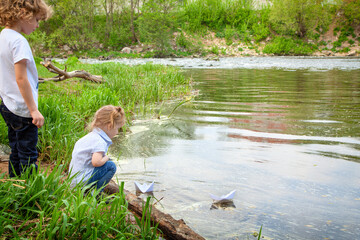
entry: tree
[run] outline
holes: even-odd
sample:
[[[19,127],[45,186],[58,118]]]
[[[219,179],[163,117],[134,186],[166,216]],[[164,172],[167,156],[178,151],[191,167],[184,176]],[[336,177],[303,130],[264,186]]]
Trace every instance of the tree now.
[[[360,0],[344,0],[343,6],[344,14],[349,23],[355,26],[356,26],[360,24]]]
[[[170,48],[170,42],[175,26],[175,9],[178,3],[178,0],[147,0],[143,5],[141,9],[141,14],[138,20],[138,24],[140,32],[140,36],[143,41],[155,44],[158,56],[163,56],[167,54]]]
[[[307,33],[315,28],[321,21],[326,21],[330,18],[326,16],[326,12],[324,8],[325,4],[322,0],[273,0],[273,4],[271,8],[270,17],[270,21],[272,24],[273,29],[279,33],[284,34],[296,35],[302,38],[306,37]]]

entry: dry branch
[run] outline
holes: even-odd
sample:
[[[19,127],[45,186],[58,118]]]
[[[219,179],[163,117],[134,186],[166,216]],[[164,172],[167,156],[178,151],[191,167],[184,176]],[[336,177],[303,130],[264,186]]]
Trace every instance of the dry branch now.
[[[151,213],[151,219],[155,224],[158,223],[158,228],[163,232],[165,239],[170,240],[205,240],[204,238],[195,232],[189,227],[186,224],[183,219],[176,220],[170,215],[162,212],[153,206]],[[143,211],[142,207],[145,206],[144,201],[140,198],[128,191],[124,189],[125,196],[128,203],[128,207],[131,212],[140,217],[142,216]],[[105,188],[106,192],[111,194],[115,193],[119,191],[119,187],[114,181],[110,181],[110,182]]]
[[[62,70],[57,67],[53,65],[51,61],[47,61],[46,63],[42,62],[40,63],[45,67],[52,73],[58,74],[57,76],[49,78],[39,78],[39,82],[52,81],[62,81],[67,79],[76,77],[77,78],[81,78],[94,82],[98,83],[102,83],[105,81],[102,76],[97,75],[93,75],[83,70],[76,70],[71,72],[67,72],[65,67],[65,70]]]

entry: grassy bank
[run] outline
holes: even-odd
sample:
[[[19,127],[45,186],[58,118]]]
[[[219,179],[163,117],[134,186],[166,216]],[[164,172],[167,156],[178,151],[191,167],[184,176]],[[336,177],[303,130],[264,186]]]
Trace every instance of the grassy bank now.
[[[123,106],[130,123],[134,113],[141,112],[150,111],[151,104],[155,104],[163,101],[175,98],[180,98],[190,93],[190,80],[185,78],[176,68],[150,64],[134,66],[129,66],[115,63],[93,64],[82,64],[74,57],[68,59],[66,63],[68,72],[78,69],[82,69],[96,75],[102,75],[107,82],[99,84],[77,79],[71,79],[61,82],[49,82],[41,83],[39,87],[39,108],[45,119],[45,123],[39,132],[39,144],[40,160],[50,161],[54,163],[58,162],[65,165],[69,163],[73,146],[78,139],[87,133],[86,126],[97,109],[104,105],[110,104]],[[1,139],[7,139],[7,128],[2,118],[0,121],[0,135]],[[39,76],[44,77],[48,77],[53,75],[47,69],[38,64]],[[59,67],[63,69],[65,65],[59,64],[55,64]]]
[[[47,82],[39,84],[39,109],[45,118],[45,123],[39,132],[39,141],[38,145],[40,165],[45,162],[55,166],[54,170],[40,173],[29,178],[23,175],[21,179],[7,179],[4,173],[0,175],[0,190],[2,197],[0,203],[0,232],[1,238],[58,239],[156,239],[157,227],[152,227],[148,219],[136,219],[135,224],[128,221],[130,215],[121,188],[120,193],[113,196],[112,205],[106,205],[104,201],[98,203],[93,195],[84,195],[84,189],[77,188],[73,189],[69,188],[70,179],[64,174],[71,159],[71,155],[74,144],[81,137],[87,133],[86,127],[96,110],[105,104],[121,105],[125,109],[128,121],[124,129],[130,124],[135,114],[146,112],[151,113],[151,106],[160,102],[176,98],[180,100],[191,92],[190,79],[186,79],[177,68],[150,64],[131,66],[113,63],[96,64],[92,65],[82,64],[75,58],[69,58],[66,63],[68,71],[82,69],[96,75],[102,75],[107,82],[98,84],[78,79],[71,79],[61,82]],[[7,140],[7,129],[2,117],[0,123],[0,137],[5,145]],[[44,77],[53,76],[43,67],[38,64],[39,76]],[[60,69],[65,67],[61,64],[56,64]],[[150,211],[148,206],[145,211]]]

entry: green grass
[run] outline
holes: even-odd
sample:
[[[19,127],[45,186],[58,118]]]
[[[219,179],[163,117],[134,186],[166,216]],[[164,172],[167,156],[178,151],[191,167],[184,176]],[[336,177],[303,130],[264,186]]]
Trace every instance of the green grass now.
[[[85,194],[86,188],[75,187],[73,190],[70,187],[71,178],[63,175],[64,166],[56,165],[52,171],[41,172],[36,174],[28,175],[29,170],[20,178],[14,179],[5,179],[4,174],[0,175],[0,190],[1,194],[0,203],[0,235],[2,239],[158,239],[157,235],[158,229],[152,226],[153,224],[145,214],[136,224],[128,223],[129,212],[123,191],[123,182],[119,189],[119,193],[112,195],[97,202],[95,195]],[[151,207],[149,198],[145,205],[144,212],[151,213]],[[107,205],[105,201],[111,199],[111,204]]]

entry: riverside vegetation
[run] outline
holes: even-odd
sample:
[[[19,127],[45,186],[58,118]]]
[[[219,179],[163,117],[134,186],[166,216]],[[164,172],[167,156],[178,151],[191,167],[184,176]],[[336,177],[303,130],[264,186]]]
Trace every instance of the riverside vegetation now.
[[[128,120],[132,120],[132,113],[149,111],[151,105],[169,99],[180,98],[189,94],[191,89],[190,80],[184,77],[177,68],[150,64],[135,66],[128,66],[114,63],[96,64],[81,64],[76,57],[69,57],[66,63],[67,70],[83,69],[94,74],[103,76],[106,81],[103,85],[75,79],[59,82],[47,82],[39,84],[39,108],[45,118],[46,123],[39,131],[39,151],[40,173],[29,178],[25,176],[14,179],[7,179],[5,173],[0,175],[0,191],[2,196],[0,202],[0,234],[1,238],[60,239],[157,239],[160,231],[151,222],[149,218],[136,218],[130,222],[131,215],[128,210],[121,184],[119,193],[112,196],[112,204],[105,205],[106,197],[98,204],[94,196],[84,194],[86,189],[69,189],[71,179],[63,173],[67,170],[74,144],[78,139],[86,134],[86,125],[96,110],[101,106],[110,104],[123,106],[126,111]],[[40,77],[47,77],[51,75],[45,67],[38,65],[41,59],[36,58]],[[1,117],[0,124],[0,138],[6,141],[7,128]],[[144,216],[149,216],[150,206],[150,199],[148,199],[144,208]],[[44,171],[43,163],[53,166]],[[59,67],[64,69],[64,65],[55,63]]]
[[[41,23],[41,27],[28,38],[38,56],[50,56],[65,57],[69,55],[75,55],[79,57],[160,57],[205,56],[209,54],[226,56],[233,55],[262,54],[289,55],[312,55],[316,54],[333,55],[359,55],[360,25],[360,0],[200,0],[85,0],[80,2],[75,0],[49,0],[48,3],[54,7],[54,16],[48,21]],[[120,52],[126,47],[126,51]]]

